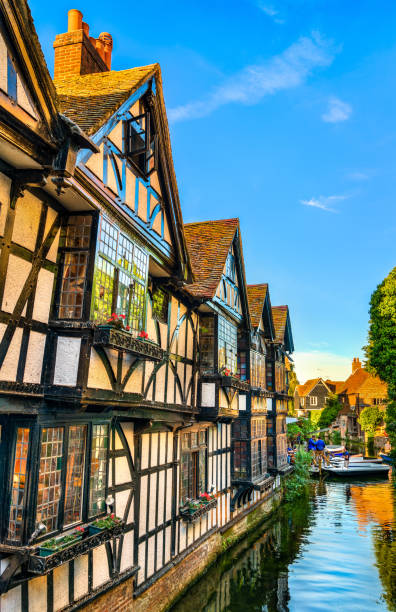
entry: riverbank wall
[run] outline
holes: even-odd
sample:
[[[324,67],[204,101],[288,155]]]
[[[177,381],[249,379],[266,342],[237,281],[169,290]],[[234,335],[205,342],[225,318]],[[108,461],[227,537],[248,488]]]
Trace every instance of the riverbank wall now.
[[[181,555],[166,567],[164,567],[160,576],[157,575],[155,581],[141,592],[134,587],[134,579],[130,578],[91,602],[85,609],[89,608],[90,612],[143,612],[150,610],[157,612],[167,612],[198,579],[202,577],[222,554],[246,537],[274,513],[282,501],[282,487],[279,477],[274,482],[277,486],[264,496],[240,508],[230,520],[221,527],[215,527],[198,540]]]

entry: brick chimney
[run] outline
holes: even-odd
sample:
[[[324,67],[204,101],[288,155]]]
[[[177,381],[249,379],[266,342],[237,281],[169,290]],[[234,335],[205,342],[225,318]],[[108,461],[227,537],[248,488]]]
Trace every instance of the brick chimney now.
[[[57,79],[74,75],[80,75],[93,73],[111,71],[111,58],[113,43],[111,35],[106,32],[101,33],[97,39],[89,36],[89,28],[88,24],[83,22],[83,15],[79,10],[75,9],[68,10],[68,29],[67,33],[57,35],[53,44],[55,51],[55,60],[54,79]]]
[[[360,358],[354,357],[352,363],[352,373],[353,373],[362,367],[361,363],[359,359]]]

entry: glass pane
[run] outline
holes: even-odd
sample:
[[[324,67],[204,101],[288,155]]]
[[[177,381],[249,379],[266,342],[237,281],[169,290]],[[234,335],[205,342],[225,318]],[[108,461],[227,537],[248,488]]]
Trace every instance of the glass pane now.
[[[108,425],[93,425],[92,432],[91,458],[90,475],[89,510],[89,517],[102,513],[106,508],[105,503],[107,472],[107,453],[109,438],[108,429]]]
[[[220,315],[218,318],[218,357],[219,371],[224,367],[230,370],[232,374],[237,372],[237,327]]]
[[[79,426],[69,426],[69,434],[66,481],[65,490],[64,526],[77,522],[81,520],[81,514],[83,491],[84,470],[87,426],[83,425]]]
[[[234,477],[238,479],[243,479],[247,477],[247,442],[234,442],[233,459],[234,473]]]
[[[94,283],[93,320],[104,323],[111,316],[112,312],[114,273],[114,266],[106,260],[100,256],[98,256],[95,268]]]
[[[73,216],[69,216],[68,223],[66,230],[66,247],[81,248],[88,248],[90,245],[90,237],[92,218],[90,215],[77,215]]]
[[[198,469],[199,475],[199,493],[203,493],[206,492],[206,449],[200,449],[199,452],[199,471]]]
[[[26,471],[30,430],[27,428],[18,428],[17,433],[17,438],[11,490],[11,496],[10,513],[7,538],[13,540],[21,540],[22,523],[25,497],[26,475]]]
[[[88,257],[87,252],[69,252],[65,254],[60,300],[59,313],[59,318],[68,319],[82,318],[83,300],[85,288],[86,273]]]
[[[187,498],[192,498],[192,467],[191,454],[181,452],[181,462],[180,467],[181,471],[180,484],[180,499],[182,504]]]
[[[61,493],[61,478],[63,447],[63,437],[64,431],[62,427],[56,428],[44,428],[42,431],[38,489],[36,521],[41,521],[47,526],[47,532],[51,532],[57,529],[57,523]]]

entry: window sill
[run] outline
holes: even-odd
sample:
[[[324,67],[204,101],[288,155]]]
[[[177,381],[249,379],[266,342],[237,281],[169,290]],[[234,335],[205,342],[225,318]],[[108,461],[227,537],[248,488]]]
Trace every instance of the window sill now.
[[[37,575],[44,575],[54,568],[88,552],[88,551],[101,545],[113,538],[122,535],[125,526],[124,522],[120,522],[112,527],[101,530],[91,535],[89,531],[81,539],[77,540],[61,550],[55,552],[42,557],[39,553],[39,548],[34,548],[28,559],[28,571]]]
[[[213,499],[206,504],[204,504],[199,508],[195,510],[186,509],[188,510],[180,509],[179,511],[181,519],[186,522],[191,523],[197,520],[201,517],[208,513],[212,509],[217,507],[217,499]]]
[[[110,326],[103,325],[96,328],[94,334],[93,344],[97,346],[109,347],[118,350],[125,350],[140,357],[153,361],[162,361],[165,352],[156,344],[148,340],[136,337],[130,332]]]

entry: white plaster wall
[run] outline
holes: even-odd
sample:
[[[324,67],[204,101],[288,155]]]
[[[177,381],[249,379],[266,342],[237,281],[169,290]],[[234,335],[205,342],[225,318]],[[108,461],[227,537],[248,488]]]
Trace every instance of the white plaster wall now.
[[[47,335],[31,331],[30,333],[24,375],[24,382],[36,383],[40,383],[46,338]]]
[[[12,589],[0,597],[1,612],[13,612],[22,611],[21,602],[21,585]]]
[[[43,576],[32,579],[28,583],[28,590],[29,612],[44,612],[47,608],[47,576]]]
[[[57,340],[57,346],[55,367],[54,376],[54,385],[75,386],[77,381],[78,367],[80,351],[81,338],[65,337],[59,336]]]
[[[201,406],[206,407],[215,407],[215,392],[216,390],[215,383],[201,383]]]
[[[130,493],[130,492],[131,491],[127,490],[126,491],[122,491],[115,493],[115,513],[118,517],[123,518]]]
[[[18,363],[20,351],[20,347],[22,338],[22,328],[17,328],[10,344],[4,361],[2,366],[0,370],[0,380],[9,381],[16,381],[16,376]],[[6,324],[0,324],[0,332],[1,338],[3,335],[6,328]]]
[[[165,554],[164,558],[166,564],[170,559],[171,539],[171,528],[170,526],[166,528],[165,535]]]
[[[69,596],[68,598],[69,591],[68,587],[69,569],[69,565],[70,564],[66,563],[58,567],[53,570],[54,608],[55,612],[62,609],[69,604]]]
[[[108,375],[104,366],[100,358],[95,349],[91,349],[88,377],[88,384],[87,382],[89,388],[98,388],[102,389],[111,390],[111,384]]]
[[[138,550],[138,564],[140,568],[137,575],[137,583],[139,584],[144,581],[145,559],[145,542],[144,542],[139,545]]]
[[[145,186],[139,180],[138,187],[138,215],[143,221],[147,221],[147,190]]]
[[[11,254],[9,257],[9,262],[7,271],[2,306],[2,310],[9,312],[13,312],[17,301],[25,283],[28,275],[31,269],[31,263]],[[23,311],[23,315],[26,311],[26,304]]]
[[[42,207],[42,202],[35,196],[26,190],[23,197],[18,199],[16,205],[15,219],[12,238],[13,242],[25,247],[34,252]]]
[[[179,545],[180,551],[184,550],[186,548],[187,544],[187,532],[186,525],[187,524],[182,521],[180,521],[180,538]]]
[[[147,577],[149,577],[154,573],[155,551],[155,536],[151,536],[148,540],[147,561]]]
[[[140,498],[139,521],[139,535],[141,536],[145,533],[146,529],[146,509],[147,505],[148,485],[148,476],[142,476],[140,484]]]
[[[151,436],[151,455],[150,466],[153,467],[157,466],[158,462],[158,449],[159,437],[159,433],[153,433]]]
[[[166,463],[166,453],[167,449],[166,432],[161,432],[159,435],[159,448],[160,446],[159,453],[159,463],[162,464]]]
[[[56,262],[59,243],[60,233],[59,229],[50,248],[47,255],[47,259],[53,262]],[[45,228],[44,232],[44,236],[46,237],[57,215],[57,211],[48,206],[47,212]]]
[[[7,47],[3,37],[0,34],[0,88],[5,92],[7,92],[7,86],[8,85],[7,78]]]
[[[121,427],[126,438],[132,459],[134,459],[134,424],[130,422],[123,422],[125,423],[121,423]]]
[[[158,475],[158,522],[160,525],[163,521],[164,511],[165,494],[165,472],[163,469]],[[171,496],[171,489],[169,489],[169,496]]]
[[[145,374],[144,387],[144,391],[146,394],[146,390],[149,380],[154,368],[154,362],[149,361],[145,361]],[[151,400],[153,399],[153,385],[151,381],[150,386],[148,392],[147,391],[146,399]]]
[[[46,323],[48,322],[50,308],[52,300],[52,295],[55,277],[53,273],[43,268],[39,271],[33,311],[33,319]]]
[[[91,155],[86,163],[86,166],[101,180],[103,180],[103,157],[104,147],[103,142],[99,147],[100,150],[99,153],[94,153]]]
[[[239,410],[242,411],[246,411],[246,395],[240,394],[239,397]]]
[[[149,516],[148,527],[149,531],[155,528],[156,503],[157,499],[156,495],[157,487],[157,480],[158,474],[155,473],[150,475],[149,501]]]
[[[134,535],[133,531],[125,533],[123,544],[121,562],[121,566],[120,568],[122,572],[129,568],[133,566],[134,562],[133,556],[134,544]]]
[[[115,476],[116,484],[122,484],[131,480],[131,476],[129,467],[128,462],[126,457],[116,457],[115,462]]]
[[[109,576],[107,555],[106,553],[105,544],[94,549],[93,550],[93,587],[95,588],[99,586],[109,580],[110,576]]]
[[[141,467],[142,469],[146,469],[149,465],[149,434],[143,434],[141,437]]]
[[[17,76],[17,96],[18,104],[33,117],[37,118],[36,112],[31,102],[24,85],[18,73]]]
[[[119,150],[121,153],[123,149],[123,125],[122,121],[119,121],[110,133],[108,137]]]
[[[168,435],[168,440],[167,455],[166,462],[169,462],[173,460],[173,433],[169,432]]]
[[[157,371],[156,376],[156,401],[164,402],[165,400],[165,386],[166,368],[165,364]]]
[[[82,555],[84,556],[77,557],[74,561],[74,590],[75,600],[85,595],[88,591],[88,555]],[[45,608],[41,611],[44,612]]]
[[[166,499],[165,520],[167,521],[171,519],[172,503],[172,469],[168,467],[167,472],[167,492]]]
[[[141,393],[142,389],[143,367],[143,363],[140,363],[134,371],[128,381],[125,387],[125,392],[134,393]]]
[[[9,203],[11,181],[8,177],[1,173],[0,174],[0,235],[4,235],[4,230],[7,214]],[[0,46],[0,88],[1,86],[1,44]]]
[[[126,172],[126,191],[125,202],[131,210],[135,210],[135,199],[136,179],[135,175],[127,167]]]

